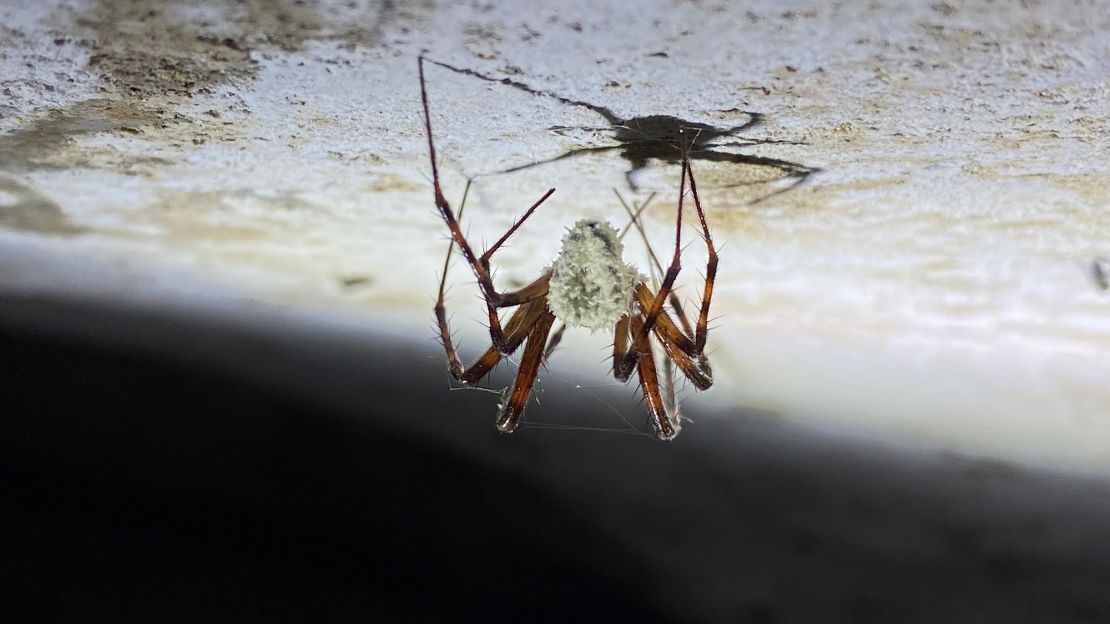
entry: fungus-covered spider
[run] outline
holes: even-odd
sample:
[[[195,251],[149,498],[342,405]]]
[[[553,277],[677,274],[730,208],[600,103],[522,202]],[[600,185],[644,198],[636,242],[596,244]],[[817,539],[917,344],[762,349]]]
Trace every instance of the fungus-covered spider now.
[[[435,309],[439,330],[452,377],[465,384],[480,382],[503,357],[525,345],[514,384],[500,406],[496,426],[504,432],[514,431],[522,415],[541,364],[560,339],[566,325],[596,329],[614,327],[613,373],[618,380],[627,381],[635,370],[638,375],[657,437],[670,440],[680,431],[679,416],[672,397],[664,404],[651,342],[653,334],[668,357],[699,390],[712,385],[712,373],[704,353],[708,327],[708,315],[718,260],[697,192],[687,150],[683,150],[673,258],[656,293],[645,282],[645,278],[622,260],[622,243],[615,229],[606,222],[579,220],[564,236],[560,253],[538,279],[516,291],[499,292],[494,286],[489,261],[497,250],[554,191],[550,189],[486,251],[478,256],[466,239],[440,185],[424,75],[424,57],[418,61],[423,108],[437,209],[451,232],[451,246],[457,245],[474,273],[487,306],[491,346],[470,367],[464,368],[453,345],[444,302],[445,268]],[[696,329],[692,329],[672,289],[680,269],[680,241],[685,185],[688,180],[708,252],[704,289]],[[517,308],[503,326],[499,314],[501,308]],[[663,306],[669,301],[683,329],[679,328]],[[553,335],[551,329],[557,317],[564,324]]]

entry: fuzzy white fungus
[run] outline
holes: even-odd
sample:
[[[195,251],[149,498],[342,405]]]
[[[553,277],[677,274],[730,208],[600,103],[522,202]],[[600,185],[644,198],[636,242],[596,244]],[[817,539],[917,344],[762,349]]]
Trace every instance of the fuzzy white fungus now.
[[[561,251],[553,264],[549,288],[549,307],[556,316],[569,326],[585,327],[594,330],[613,327],[620,317],[629,310],[633,286],[639,275],[636,269],[622,261],[623,247],[616,230],[609,223],[590,220],[581,220],[568,230],[562,241]]]

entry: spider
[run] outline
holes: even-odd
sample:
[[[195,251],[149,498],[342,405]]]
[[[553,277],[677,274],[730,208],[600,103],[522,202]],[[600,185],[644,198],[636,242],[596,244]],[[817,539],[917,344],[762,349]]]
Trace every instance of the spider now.
[[[446,264],[434,312],[452,378],[464,384],[476,383],[486,376],[501,359],[524,346],[513,386],[504,393],[495,426],[503,432],[514,432],[523,413],[541,365],[557,345],[567,325],[592,329],[613,328],[613,373],[617,380],[626,381],[636,372],[657,437],[666,441],[674,438],[680,429],[679,416],[672,397],[664,404],[651,342],[653,334],[667,357],[700,391],[712,386],[712,372],[705,355],[709,311],[718,259],[697,191],[687,149],[683,150],[673,258],[664,274],[656,258],[655,262],[664,278],[655,293],[637,271],[622,260],[622,244],[615,228],[607,222],[580,220],[566,231],[558,257],[535,281],[515,291],[498,291],[492,282],[490,258],[556,189],[548,189],[495,243],[478,256],[466,238],[440,184],[425,79],[423,55],[418,60],[422,104],[430,158],[436,207],[451,233],[448,257],[456,244],[474,273],[487,308],[491,345],[473,364],[464,368],[452,341],[444,299]],[[681,268],[681,227],[687,180],[708,252],[704,289],[696,329],[691,327],[672,289]],[[679,328],[663,305],[669,301],[683,328]],[[516,308],[505,324],[501,324],[500,309]],[[552,334],[555,319],[563,325]]]
[[[737,133],[750,129],[763,122],[763,113],[744,111],[748,118],[747,122],[731,127],[717,127],[707,124],[689,121],[668,115],[654,115],[624,119],[607,107],[568,98],[532,87],[510,78],[497,78],[470,69],[457,67],[435,60],[427,59],[432,63],[456,73],[471,76],[485,81],[503,84],[534,95],[550,97],[565,104],[587,108],[604,118],[613,132],[614,145],[574,148],[554,157],[479,175],[488,176],[507,174],[582,155],[617,150],[631,167],[624,173],[629,189],[637,190],[634,178],[635,174],[646,167],[651,160],[679,164],[673,146],[687,137],[692,137],[686,155],[689,159],[770,168],[782,175],[778,179],[791,178],[793,182],[757,200],[762,201],[795,188],[819,170],[803,164],[773,158],[719,150],[723,147],[743,147],[766,144],[797,144],[797,142],[739,137],[730,142],[720,142],[727,137],[736,137]],[[755,182],[736,182],[725,187],[732,187],[774,181],[769,179]],[[557,126],[550,129],[558,133],[575,128]],[[605,130],[605,128],[578,128],[584,130]]]

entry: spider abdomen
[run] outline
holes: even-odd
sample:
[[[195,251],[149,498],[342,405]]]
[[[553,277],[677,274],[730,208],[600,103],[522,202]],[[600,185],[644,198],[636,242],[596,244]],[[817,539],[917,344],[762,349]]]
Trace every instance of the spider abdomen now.
[[[585,327],[593,330],[612,327],[628,310],[631,299],[632,287],[639,276],[637,271],[622,261],[622,245],[617,232],[609,223],[592,220],[581,220],[568,230],[562,241],[562,249],[552,266],[549,287],[549,307],[556,316],[569,326]]]

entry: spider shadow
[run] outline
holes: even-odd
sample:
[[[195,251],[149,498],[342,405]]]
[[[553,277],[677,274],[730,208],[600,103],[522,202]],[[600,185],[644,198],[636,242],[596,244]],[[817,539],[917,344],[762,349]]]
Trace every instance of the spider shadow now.
[[[778,177],[765,180],[724,183],[723,188],[747,186],[789,179],[791,183],[757,200],[762,201],[797,187],[820,169],[792,161],[728,151],[721,148],[738,148],[769,144],[798,144],[798,142],[738,137],[738,133],[751,129],[762,123],[764,115],[758,112],[744,111],[748,118],[744,123],[727,127],[719,127],[704,123],[688,121],[671,115],[653,115],[624,119],[607,107],[562,96],[535,88],[510,78],[497,78],[470,69],[456,67],[443,62],[425,59],[431,63],[457,73],[509,86],[533,95],[549,97],[568,105],[584,107],[598,114],[610,125],[606,128],[585,128],[556,126],[549,129],[560,134],[572,130],[609,131],[616,144],[574,148],[556,156],[492,172],[476,174],[475,178],[508,174],[580,156],[615,151],[630,164],[624,175],[631,191],[639,190],[633,178],[653,161],[674,165],[681,164],[683,150],[687,148],[690,160],[769,168],[779,173]]]

